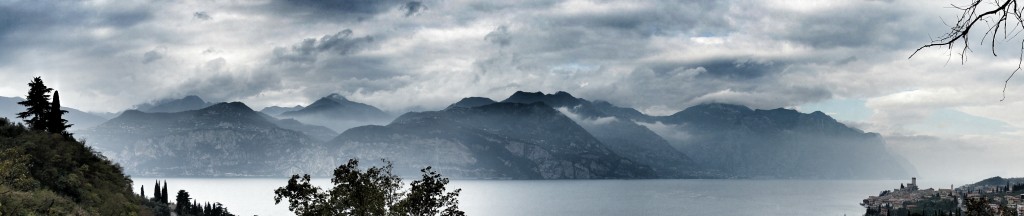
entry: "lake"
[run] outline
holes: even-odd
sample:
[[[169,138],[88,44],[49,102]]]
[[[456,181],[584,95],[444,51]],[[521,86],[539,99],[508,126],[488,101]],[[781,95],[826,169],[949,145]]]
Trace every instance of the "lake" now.
[[[906,181],[884,180],[453,180],[448,188],[463,188],[459,199],[461,208],[469,215],[703,215],[863,215],[864,209],[857,204],[869,195],[876,195],[883,190],[895,188]],[[179,189],[184,189],[201,202],[212,201],[222,202],[235,215],[295,215],[288,211],[286,202],[275,206],[273,199],[273,190],[286,184],[288,178],[134,178],[136,193],[140,184],[146,186],[146,194],[151,196],[155,179],[167,180],[170,201]],[[329,185],[329,179],[314,179],[314,184],[324,187]]]

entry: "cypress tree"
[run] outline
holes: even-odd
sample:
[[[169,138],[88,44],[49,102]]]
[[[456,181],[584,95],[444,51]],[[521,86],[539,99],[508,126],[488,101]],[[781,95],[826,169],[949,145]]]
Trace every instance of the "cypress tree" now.
[[[162,198],[160,187],[160,183],[159,180],[157,180],[154,187],[154,196],[153,198],[158,201],[160,201]]]
[[[161,194],[162,195],[161,200],[164,203],[169,203],[168,196],[167,187],[167,183],[165,179],[163,186]]]
[[[47,125],[47,131],[53,133],[65,134],[67,128],[71,127],[71,124],[67,124],[67,120],[63,119],[63,115],[69,112],[61,109],[59,95],[59,91],[54,91],[53,96],[52,102],[50,106],[47,114],[45,117],[45,121]]]
[[[144,187],[144,185],[140,186],[140,194],[143,199],[147,198],[146,197]]]
[[[31,130],[46,130],[47,125],[45,117],[50,110],[49,107],[50,105],[48,93],[54,89],[46,87],[40,77],[36,77],[28,84],[30,88],[26,100],[17,103],[26,107],[26,111],[18,113],[16,117],[23,119]]]

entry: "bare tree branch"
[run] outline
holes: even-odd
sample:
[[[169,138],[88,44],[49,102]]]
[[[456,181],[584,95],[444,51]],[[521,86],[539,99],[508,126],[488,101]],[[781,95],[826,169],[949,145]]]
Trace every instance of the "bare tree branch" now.
[[[946,25],[950,27],[949,31],[931,42],[916,49],[908,58],[912,58],[921,50],[932,47],[945,47],[952,52],[958,43],[962,43],[962,48],[959,48],[959,55],[961,59],[961,64],[965,63],[967,54],[970,50],[970,34],[977,23],[983,22],[989,25],[985,30],[979,45],[983,45],[988,38],[993,56],[998,56],[996,52],[996,46],[997,37],[1002,29],[1003,39],[1008,40],[1024,32],[1024,8],[1020,7],[1016,0],[991,0],[989,3],[996,8],[989,10],[981,9],[987,4],[982,0],[972,0],[970,4],[963,6],[952,5],[950,6],[962,12],[954,25],[950,25],[943,20]],[[1024,40],[1022,40],[1021,51],[1018,57],[1018,66],[1007,78],[1004,82],[1001,101],[1005,100],[1008,83],[1018,71],[1022,70],[1022,63],[1024,63]]]

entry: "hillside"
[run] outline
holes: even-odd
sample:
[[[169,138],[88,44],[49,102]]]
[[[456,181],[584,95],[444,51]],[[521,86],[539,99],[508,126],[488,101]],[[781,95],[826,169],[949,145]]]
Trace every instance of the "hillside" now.
[[[80,142],[66,139],[59,135],[36,131],[30,131],[20,126],[13,124],[5,118],[0,118],[0,204],[0,215],[114,215],[147,214],[141,205],[143,199],[132,193],[132,180],[123,173],[121,167],[98,154],[91,148]]]

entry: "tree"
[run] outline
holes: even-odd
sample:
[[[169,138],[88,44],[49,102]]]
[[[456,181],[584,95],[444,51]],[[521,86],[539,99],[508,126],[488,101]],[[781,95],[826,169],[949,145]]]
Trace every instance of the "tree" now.
[[[49,93],[54,89],[46,87],[41,78],[42,77],[36,77],[28,84],[30,88],[26,100],[17,103],[26,107],[26,111],[17,114],[17,117],[23,119],[31,130],[46,130],[47,125],[45,117],[50,111]]]
[[[159,180],[157,180],[154,187],[154,195],[153,199],[156,201],[160,201],[162,196],[161,193],[160,187],[160,183]]]
[[[67,124],[67,120],[63,119],[63,115],[69,112],[61,109],[59,95],[59,91],[54,91],[52,102],[47,113],[45,117],[45,121],[47,125],[47,131],[51,133],[56,133],[66,135],[70,135],[65,130],[73,125],[71,124]]]
[[[422,170],[423,178],[412,183],[409,193],[401,191],[402,180],[397,176],[391,173],[393,165],[390,161],[383,161],[386,165],[382,167],[371,167],[364,172],[358,168],[358,160],[350,159],[347,163],[334,170],[334,175],[331,181],[335,186],[327,191],[311,185],[309,174],[301,176],[295,174],[289,179],[288,184],[275,190],[275,203],[279,204],[283,199],[287,199],[289,203],[289,209],[298,215],[439,215],[465,215],[462,211],[458,210],[456,198],[461,190],[445,193],[445,186],[449,181],[428,167]]]
[[[163,184],[163,187],[161,193],[161,199],[160,197],[161,202],[166,204],[167,203],[169,202],[168,197],[169,195],[167,191],[167,184],[166,179]]]
[[[421,170],[423,179],[411,182],[411,191],[407,196],[396,205],[396,211],[405,213],[407,215],[462,215],[465,214],[457,209],[458,202],[457,197],[462,189],[457,189],[449,193],[444,193],[449,180],[434,171],[429,166]]]
[[[180,215],[181,214],[190,213],[187,211],[191,202],[190,201],[191,199],[189,193],[184,190],[180,190],[177,192],[176,199],[175,212]]]
[[[143,185],[141,186],[140,187],[140,195],[144,200],[146,197],[144,187],[144,185]]]
[[[1016,0],[992,0],[988,1],[976,0],[971,0],[971,3],[962,6],[952,5],[956,9],[960,10],[960,14],[956,22],[951,25],[948,32],[935,39],[931,43],[921,46],[911,54],[910,58],[923,49],[933,47],[945,47],[952,53],[956,47],[963,63],[966,59],[967,52],[971,51],[970,44],[971,33],[984,33],[979,44],[984,45],[987,39],[991,47],[993,56],[997,56],[995,48],[996,42],[1002,32],[1002,39],[1010,39],[1020,33],[1020,28],[1024,28],[1024,5],[1018,4]],[[1005,100],[1005,91],[1009,81],[1024,65],[1024,40],[1021,40],[1021,51],[1018,55],[1018,63],[1017,67],[1004,82],[1003,97],[1000,101]],[[988,24],[982,28],[981,32],[975,28],[980,23]]]

